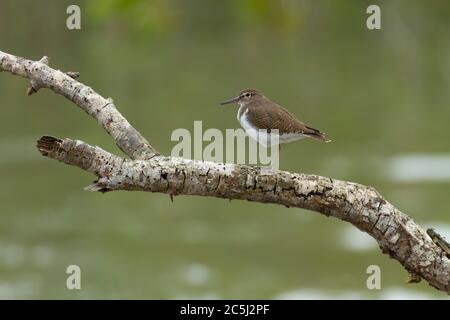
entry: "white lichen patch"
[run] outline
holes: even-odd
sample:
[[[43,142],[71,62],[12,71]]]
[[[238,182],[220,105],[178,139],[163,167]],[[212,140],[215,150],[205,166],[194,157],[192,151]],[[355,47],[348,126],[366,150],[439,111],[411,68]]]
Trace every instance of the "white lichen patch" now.
[[[216,170],[222,175],[226,176],[230,176],[235,173],[236,166],[235,164],[225,163],[217,163],[209,161],[204,161],[196,164],[200,169],[205,170],[211,169]]]
[[[417,226],[412,219],[408,219],[408,220],[404,226],[404,227],[411,236],[412,237],[417,241],[421,241],[420,240],[416,235],[419,231],[419,230],[423,232],[423,233],[425,232],[418,228],[417,227]]]
[[[162,157],[164,158],[159,158],[152,161],[156,162],[157,164],[166,165],[172,167],[189,167],[193,165],[194,164],[194,160],[187,159],[179,157]]]
[[[349,192],[347,195],[347,201],[352,203],[355,202],[356,197],[353,192]]]
[[[75,140],[75,147],[78,147],[85,144],[83,141],[79,140]],[[97,147],[95,148],[97,148],[101,150],[101,148]]]
[[[296,179],[294,183],[295,189],[295,193],[297,194],[306,195],[311,193],[317,191],[318,186],[316,181],[306,180],[301,180],[303,181],[297,180]]]
[[[388,240],[388,242],[392,244],[396,244],[399,238],[400,238],[400,234],[398,233],[396,233],[392,235]]]
[[[247,175],[246,180],[246,188],[252,187],[254,184],[255,183],[254,178],[252,175]]]
[[[87,99],[92,92],[92,89],[86,86],[83,86],[79,92],[80,93],[78,93],[81,98],[86,99]]]

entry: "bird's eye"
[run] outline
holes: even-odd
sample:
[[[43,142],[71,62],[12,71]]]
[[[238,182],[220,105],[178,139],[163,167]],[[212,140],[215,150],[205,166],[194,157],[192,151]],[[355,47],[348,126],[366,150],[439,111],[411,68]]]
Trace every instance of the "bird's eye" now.
[[[244,96],[248,98],[249,97],[252,95],[249,93],[245,93]]]

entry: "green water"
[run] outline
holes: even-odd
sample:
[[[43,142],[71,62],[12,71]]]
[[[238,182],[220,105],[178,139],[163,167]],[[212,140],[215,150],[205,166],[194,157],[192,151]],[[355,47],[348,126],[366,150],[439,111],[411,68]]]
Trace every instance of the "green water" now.
[[[82,81],[104,96],[113,98],[120,111],[162,154],[169,154],[175,143],[169,140],[175,128],[193,129],[193,120],[203,120],[203,128],[239,128],[235,108],[220,108],[217,103],[248,87],[257,87],[305,121],[327,132],[334,142],[330,144],[302,141],[283,146],[280,169],[324,175],[374,186],[391,202],[421,223],[433,222],[445,226],[450,224],[449,181],[400,183],[392,180],[388,169],[392,158],[404,154],[449,154],[450,80],[450,3],[442,1],[382,1],[382,31],[369,31],[365,26],[367,1],[299,1],[299,5],[279,13],[264,1],[251,1],[247,4],[200,1],[154,1],[148,8],[140,1],[113,1],[118,6],[110,8],[104,0],[95,4],[79,1],[82,11],[82,30],[70,31],[65,28],[66,7],[75,1],[3,1],[0,5],[0,50],[34,59],[49,55],[53,68],[80,71]],[[311,212],[271,205],[197,197],[177,196],[172,203],[167,195],[132,192],[88,193],[82,189],[95,178],[79,170],[42,157],[35,148],[35,142],[42,134],[80,139],[121,155],[112,140],[93,120],[64,98],[44,89],[29,98],[25,94],[27,81],[0,72],[0,196],[0,298],[276,298],[293,291],[320,296],[374,298],[398,296],[446,297],[424,283],[412,285],[404,283],[407,275],[399,263],[381,254],[376,245],[356,251],[343,244],[342,239],[351,229],[346,223]],[[382,290],[369,291],[366,287],[366,267],[379,264],[382,274]],[[65,269],[72,263],[81,267],[82,290],[67,290]]]

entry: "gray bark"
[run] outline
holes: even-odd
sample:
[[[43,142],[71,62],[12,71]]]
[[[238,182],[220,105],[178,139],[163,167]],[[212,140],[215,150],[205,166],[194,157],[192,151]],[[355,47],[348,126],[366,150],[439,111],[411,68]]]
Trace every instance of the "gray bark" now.
[[[53,69],[43,62],[35,62],[0,52],[0,69],[31,79],[34,92],[43,86],[65,96],[95,118],[111,135],[119,146],[132,160],[123,158],[78,140],[43,137],[38,141],[37,147],[42,154],[50,158],[75,166],[92,173],[98,177],[97,182],[85,188],[89,191],[104,191],[120,190],[158,192],[172,195],[193,195],[271,203],[311,210],[349,222],[376,239],[382,251],[400,262],[403,266],[416,280],[422,278],[435,288],[450,293],[450,261],[445,251],[432,240],[425,231],[408,216],[397,209],[380,195],[374,188],[350,182],[336,180],[326,177],[281,171],[266,172],[261,167],[196,161],[173,157],[158,156],[155,150],[126,120],[109,100],[103,98],[91,89],[62,72]]]
[[[41,88],[48,88],[72,101],[83,110],[97,120],[100,125],[110,134],[118,146],[122,151],[133,159],[150,159],[158,153],[138,131],[132,127],[129,123],[116,108],[111,98],[105,99],[97,93],[91,88],[77,81],[73,78],[73,74],[69,74],[53,69],[48,66],[48,58],[44,57],[39,61],[35,61],[29,60],[9,54],[0,51],[0,70],[8,71],[16,75],[30,79],[31,86],[27,91],[29,95],[37,91]]]

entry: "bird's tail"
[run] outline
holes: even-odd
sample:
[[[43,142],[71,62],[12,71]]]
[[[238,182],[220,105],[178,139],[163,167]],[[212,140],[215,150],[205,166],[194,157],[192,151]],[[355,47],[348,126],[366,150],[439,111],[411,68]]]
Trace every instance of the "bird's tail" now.
[[[333,140],[328,139],[326,133],[320,131],[311,127],[307,126],[306,127],[311,131],[303,133],[304,135],[314,139],[322,141],[328,143],[332,141]]]
[[[320,132],[316,134],[306,134],[306,136],[307,136],[314,139],[328,143],[333,141],[327,138],[325,133]]]

